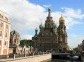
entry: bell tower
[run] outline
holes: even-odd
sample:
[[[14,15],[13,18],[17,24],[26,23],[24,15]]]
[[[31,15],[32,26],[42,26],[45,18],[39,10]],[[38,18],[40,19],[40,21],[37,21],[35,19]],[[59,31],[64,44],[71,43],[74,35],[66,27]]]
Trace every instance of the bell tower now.
[[[64,25],[65,23],[64,24],[65,21],[62,15],[61,16],[59,19],[59,25]]]
[[[58,34],[58,38],[59,48],[62,48],[59,50],[63,51],[66,51],[68,46],[67,45],[67,35],[65,23],[64,17],[61,15],[61,17],[59,19],[59,25],[57,30]]]

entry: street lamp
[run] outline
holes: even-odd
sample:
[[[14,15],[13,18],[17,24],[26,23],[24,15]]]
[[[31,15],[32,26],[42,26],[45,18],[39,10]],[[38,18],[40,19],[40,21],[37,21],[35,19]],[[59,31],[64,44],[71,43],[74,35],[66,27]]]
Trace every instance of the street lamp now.
[[[25,53],[26,46],[24,46],[24,56],[26,56],[26,51]]]

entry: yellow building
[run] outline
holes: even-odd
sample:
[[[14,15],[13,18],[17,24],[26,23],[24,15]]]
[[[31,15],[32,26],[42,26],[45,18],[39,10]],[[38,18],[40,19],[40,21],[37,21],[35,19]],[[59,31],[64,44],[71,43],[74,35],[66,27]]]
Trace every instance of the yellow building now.
[[[9,18],[7,14],[1,11],[0,12],[0,55],[8,55],[9,47],[10,34],[10,23]]]

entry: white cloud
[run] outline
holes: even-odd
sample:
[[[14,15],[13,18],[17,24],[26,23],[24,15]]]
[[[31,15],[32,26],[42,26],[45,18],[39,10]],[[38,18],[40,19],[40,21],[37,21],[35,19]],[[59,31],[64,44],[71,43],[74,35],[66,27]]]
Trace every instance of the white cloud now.
[[[9,15],[11,21],[11,25],[12,31],[14,29],[20,33],[21,34],[25,32],[23,31],[27,31],[29,29],[34,29],[39,26],[39,25],[42,21],[44,24],[47,14],[46,9],[43,7],[39,5],[35,4],[32,3],[27,0],[0,0],[0,10],[4,11],[5,12]],[[61,14],[63,14],[63,15],[65,18],[66,26],[69,28],[74,25],[76,24],[80,24],[82,22],[77,21],[80,19],[83,19],[84,15],[83,13],[82,15],[82,11],[80,9],[66,8],[61,9],[65,11],[62,12],[58,11],[52,12],[52,16],[54,21],[58,24],[59,21],[58,21]],[[25,37],[29,38],[33,36],[28,34],[26,34],[24,35],[23,35],[20,37],[27,38]],[[76,20],[77,18],[78,20]]]
[[[62,11],[56,11],[52,13],[53,18],[58,25],[59,22],[58,21],[61,14],[64,16],[65,22],[66,25],[68,29],[74,25],[77,24],[82,24],[81,20],[80,22],[79,20],[84,18],[84,14],[82,14],[82,10],[78,9],[68,8],[63,8],[61,9],[65,11],[60,12]]]
[[[83,19],[84,18],[84,14],[82,14],[82,10],[80,9],[76,9],[68,8],[64,8],[64,12],[63,13],[66,18],[65,17],[66,21],[66,26],[67,24],[68,28],[76,24],[82,24],[81,20],[80,22],[79,19]]]
[[[1,0],[0,3],[0,7],[1,5],[0,10],[7,12],[11,19],[11,21],[12,29],[16,29],[21,31],[22,30],[24,29],[36,27],[37,24],[41,22],[40,21],[39,19],[41,18],[41,14],[43,17],[43,11],[44,13],[45,9],[39,5],[35,5],[31,3],[26,0],[9,0],[11,1],[8,0],[4,1],[6,0]]]
[[[74,18],[81,19],[84,17],[84,14],[82,14],[82,10],[80,9],[76,9],[68,8],[64,8],[64,15],[70,17]]]

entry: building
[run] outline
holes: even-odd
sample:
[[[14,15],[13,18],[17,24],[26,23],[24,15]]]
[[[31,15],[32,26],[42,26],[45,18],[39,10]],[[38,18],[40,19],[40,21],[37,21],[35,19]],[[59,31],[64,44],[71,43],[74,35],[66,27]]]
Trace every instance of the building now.
[[[68,47],[67,42],[67,34],[66,30],[65,21],[62,15],[59,19],[59,24],[58,28],[57,26],[53,20],[51,16],[51,11],[52,10],[48,9],[48,15],[45,22],[45,26],[44,27],[41,22],[41,25],[39,27],[40,31],[39,34],[37,29],[35,29],[35,34],[35,35],[36,36],[32,37],[32,39],[34,42],[34,46],[35,50],[40,51],[44,51],[42,52],[46,51],[50,51],[54,50],[58,52],[66,51]]]
[[[82,42],[82,51],[84,51],[84,39]]]
[[[75,50],[73,51],[80,52],[84,51],[84,39],[81,44],[77,44],[79,45],[73,49]]]
[[[14,54],[19,53],[19,47],[20,41],[20,37],[19,33],[14,30],[15,31],[11,31],[10,34],[10,41],[9,50],[9,54],[12,53]]]
[[[1,11],[0,12],[0,55],[8,55],[9,49],[9,45],[10,33],[10,23],[9,18],[7,14]]]
[[[58,47],[60,51],[63,50],[64,50],[64,51],[68,49],[67,40],[67,34],[66,30],[65,21],[62,15],[59,19],[59,25],[57,29],[58,38],[58,42],[59,46]]]

